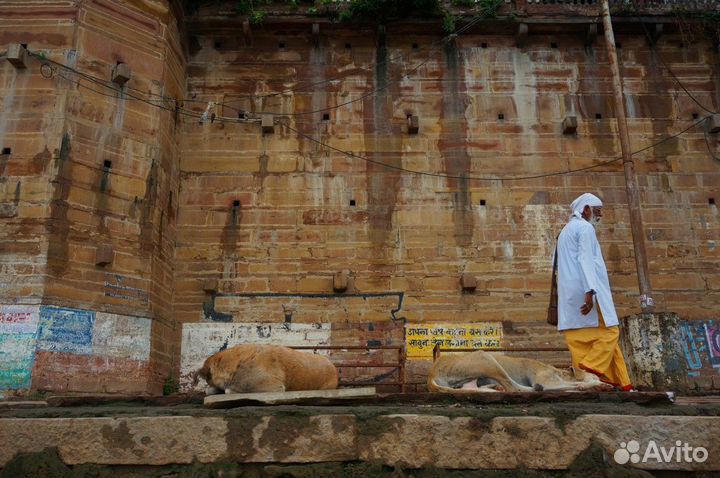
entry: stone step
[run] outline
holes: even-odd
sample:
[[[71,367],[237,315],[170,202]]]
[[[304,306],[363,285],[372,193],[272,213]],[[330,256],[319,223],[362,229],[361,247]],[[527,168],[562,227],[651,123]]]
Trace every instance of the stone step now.
[[[276,414],[277,407],[256,407],[228,411],[196,409],[196,415],[160,416],[91,416],[72,418],[0,418],[0,468],[13,469],[26,453],[56,453],[63,466],[149,466],[202,465],[232,462],[236,465],[279,464],[311,465],[330,462],[380,465],[396,468],[446,470],[569,470],[580,461],[594,460],[594,466],[625,466],[647,470],[720,471],[720,416],[627,415],[595,414],[551,416],[505,416],[507,408],[466,407],[462,408],[392,408],[383,412],[364,407],[332,407],[318,413],[318,408],[289,406]],[[677,455],[674,448],[678,442],[696,451]],[[654,449],[667,454],[667,458],[651,453]],[[29,415],[32,410],[18,411]]]

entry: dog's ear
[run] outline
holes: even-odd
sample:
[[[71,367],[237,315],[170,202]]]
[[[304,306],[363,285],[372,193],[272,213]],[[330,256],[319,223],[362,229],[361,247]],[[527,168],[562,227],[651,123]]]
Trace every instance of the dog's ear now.
[[[204,380],[209,383],[211,373],[207,363],[193,374],[193,387],[197,386],[200,377]]]

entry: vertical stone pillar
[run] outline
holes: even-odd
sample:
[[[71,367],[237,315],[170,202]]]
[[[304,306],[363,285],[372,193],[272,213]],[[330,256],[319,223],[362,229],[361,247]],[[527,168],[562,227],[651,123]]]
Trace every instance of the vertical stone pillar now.
[[[634,385],[639,388],[668,391],[683,391],[688,388],[687,375],[687,368],[684,358],[682,344],[682,331],[680,325],[680,317],[674,313],[645,313],[622,318],[623,333],[621,337],[621,344],[623,348],[629,372]]]

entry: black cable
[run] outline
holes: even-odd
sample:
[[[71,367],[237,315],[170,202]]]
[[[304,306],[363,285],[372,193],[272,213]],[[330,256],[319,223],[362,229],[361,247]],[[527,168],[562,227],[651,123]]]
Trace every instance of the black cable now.
[[[115,94],[108,94],[86,85],[82,84],[80,79],[73,79],[63,75],[60,73],[56,73],[59,77],[76,85],[77,87],[85,89],[105,97],[116,99],[131,100],[140,101],[154,107],[160,108],[169,112],[175,113],[176,111],[180,114],[196,119],[202,118],[203,114],[190,111],[186,111],[181,108],[173,108],[165,106],[161,104],[155,103],[146,99],[137,97],[123,90],[119,90],[114,87],[105,84],[101,82],[93,82],[112,90]],[[218,118],[217,122],[233,122],[243,124],[249,122],[231,118]],[[53,76],[47,76],[43,73],[43,77],[50,78]],[[119,97],[122,93],[123,97]]]
[[[121,90],[105,81],[88,74],[86,74],[64,64],[40,56],[29,51],[32,56],[36,56],[45,62],[43,65],[51,63],[62,69],[78,75],[88,81],[108,89],[114,92],[114,94],[107,94],[83,84],[80,79],[73,79],[51,69],[49,73],[42,70],[41,64],[41,73],[43,77],[50,78],[56,74],[61,78],[72,83],[76,84],[77,87],[86,89],[100,95],[111,98],[119,98],[122,93],[124,100],[133,100],[140,101],[147,104],[173,113],[177,112],[183,115],[198,119],[202,118],[202,114],[191,111],[187,111],[179,107],[170,107],[136,96],[125,89]],[[136,92],[141,90],[132,89]]]
[[[457,176],[438,173],[431,173],[412,170],[392,165],[368,158],[335,148],[300,131],[283,122],[278,122],[297,134],[319,145],[350,157],[358,159],[384,167],[414,174],[452,179],[465,179],[483,181],[511,181],[533,179],[570,174],[603,166],[624,159],[620,157],[590,166],[567,171],[527,176],[499,178],[468,176]],[[635,155],[652,148],[681,135],[698,125],[706,121],[709,117],[705,117],[694,123],[687,128],[658,142],[634,152],[630,155]],[[170,112],[174,112],[177,110],[154,103],[145,99],[136,97],[130,93],[124,92],[130,98],[141,101],[149,105],[163,109]],[[118,95],[109,95],[81,84],[79,80],[74,80],[77,86],[107,97],[118,98]],[[113,87],[105,84],[102,80],[98,80],[89,75],[81,74],[81,76],[90,76],[89,80],[106,87],[111,88],[118,93],[122,93]],[[202,114],[191,112],[180,111],[181,114],[198,119],[202,118]],[[246,123],[244,121],[219,117],[216,121],[223,122]],[[67,81],[74,81],[64,76],[57,74]],[[710,152],[710,147],[706,137],[706,143]],[[422,65],[416,65],[416,69]],[[375,94],[371,92],[366,95]]]
[[[412,170],[388,164],[333,147],[306,134],[292,127],[287,123],[278,120],[277,122],[299,135],[321,146],[335,151],[352,158],[358,159],[384,167],[413,174],[452,179],[463,179],[483,181],[512,181],[532,179],[571,174],[577,172],[593,169],[624,159],[619,157],[590,166],[566,171],[526,176],[504,177],[483,177],[462,175],[462,176],[434,173]],[[179,111],[179,109],[168,108],[163,105],[154,103],[143,98],[139,98],[129,93],[120,91],[89,75],[81,74],[81,76],[90,76],[90,80],[118,93],[123,93],[133,99],[141,101],[151,106],[157,107],[172,112]],[[683,134],[698,125],[708,120],[708,117],[704,117],[683,130],[630,154],[635,155],[662,144]],[[117,99],[119,96],[106,94],[88,86],[80,84],[80,80],[73,80],[58,73],[61,78],[74,83],[78,86],[104,96]],[[217,122],[245,123],[245,121],[219,117]],[[203,116],[197,113],[180,111],[180,113],[198,119]],[[709,142],[705,136],[706,143],[710,152]],[[61,63],[57,66],[64,67]]]
[[[531,179],[570,174],[599,167],[619,161],[622,157],[617,158],[594,165],[567,171],[528,176],[500,178],[469,176],[457,176],[411,170],[374,160],[332,147],[293,128],[288,123],[280,122],[290,130],[305,138],[322,146],[350,157],[379,165],[384,167],[414,174],[453,179],[464,179],[484,181],[498,180],[503,181],[510,181]],[[179,113],[197,119],[202,118],[202,114],[191,111],[187,111],[179,107],[171,108],[136,96],[124,90],[119,91],[107,82],[63,64],[29,51],[30,56],[36,56],[42,60],[79,75],[91,82],[125,95],[127,99],[137,100],[173,113]],[[329,108],[308,112],[294,113],[286,116],[291,116],[315,113],[335,109],[354,102],[359,101],[387,88],[388,84],[367,93],[356,99]],[[708,119],[705,117],[687,128],[658,142],[630,154],[634,155],[655,147],[682,134]],[[452,34],[444,37],[443,42],[448,40],[472,27],[484,17],[479,16]],[[62,75],[57,74],[64,79],[76,83],[78,87],[84,88],[106,97],[118,98],[117,94],[109,95],[80,83],[80,80],[73,80]],[[246,123],[238,119],[218,117],[217,122]],[[428,58],[414,67],[411,72],[415,71],[432,59],[428,55]],[[705,138],[708,151],[714,159],[720,160],[711,151],[706,133]],[[672,75],[690,97],[697,102],[677,78]],[[662,62],[669,72],[673,72]],[[708,112],[714,113],[703,107]],[[131,89],[135,91],[141,90]]]
[[[116,88],[108,81],[80,71],[68,65],[58,62],[47,57],[44,54],[38,53],[28,50],[29,56],[37,57],[41,62],[45,62],[56,66],[65,70],[83,77],[87,80],[93,82],[110,89],[116,90]],[[124,87],[126,95],[129,91],[133,91],[150,96],[155,96],[167,101],[178,101],[177,99],[159,94],[148,92],[125,85]],[[138,99],[137,97],[133,96],[133,98]]]
[[[703,131],[705,143],[708,151],[708,153],[711,157],[712,158],[717,161],[720,162],[720,157],[716,156],[714,152],[713,152],[708,139],[708,134],[706,130]]]
[[[333,106],[311,111],[297,112],[289,113],[282,116],[299,116],[329,111],[357,102],[376,95],[377,93],[387,89],[390,85],[388,81],[382,86],[378,87],[356,98]],[[429,62],[431,58],[428,58],[414,67],[410,72],[403,75],[404,78]],[[259,112],[256,114],[276,114],[278,113]]]
[[[344,106],[363,100],[389,88],[391,82],[386,82],[383,86],[377,87],[365,93],[357,98],[332,106],[311,111],[297,112],[284,114],[283,116],[299,116],[335,110]],[[440,48],[438,45],[429,51],[426,59],[419,63],[402,75],[402,78],[406,78],[428,63],[432,58],[432,54]],[[445,37],[441,40],[444,44],[470,28],[484,18],[479,16],[472,21],[452,34]],[[254,114],[279,114],[274,112],[269,112],[261,111]]]
[[[662,65],[670,74],[674,80],[690,99],[702,109],[711,114],[717,114],[717,112],[711,110],[702,104],[691,94],[680,80],[674,73],[670,67],[664,61],[659,51],[657,51],[657,57],[660,61]],[[651,35],[647,27],[638,14],[639,9],[635,0],[631,0],[632,2],[636,18],[644,30],[650,46],[651,50],[655,50],[655,44]]]
[[[475,18],[452,33],[433,43],[438,45],[428,51],[427,58],[406,72],[402,77],[405,78],[414,73],[432,59],[432,55],[444,44],[473,27],[485,17],[479,13]],[[74,68],[55,61],[37,53],[28,51],[30,55],[81,76],[87,80],[117,92],[115,87],[107,81],[82,72]],[[284,116],[299,116],[329,111],[366,99],[390,87],[390,83],[386,83],[382,86],[375,88],[357,98],[333,106],[311,111],[290,113]],[[180,113],[194,118],[201,118],[202,114],[180,108]],[[151,101],[136,96],[126,91],[124,93],[131,99],[142,101],[155,106]],[[250,96],[246,97],[256,99],[283,94],[293,90],[283,90],[283,92],[277,92],[262,96]],[[261,111],[252,113],[256,115],[265,114],[276,114],[278,113]],[[125,86],[125,90],[136,91],[150,95],[154,95]],[[239,112],[243,111],[220,102],[217,106],[227,106]],[[202,100],[182,100],[204,103]],[[326,81],[334,81],[340,78],[333,78]],[[164,109],[175,111],[166,107]]]
[[[244,99],[263,99],[267,97],[277,96],[286,94],[301,90],[307,87],[314,86],[338,80],[344,78],[341,76],[337,76],[312,83],[306,83],[291,89],[286,89],[282,91],[271,93],[264,95],[248,95],[235,98],[231,101],[236,101]],[[104,80],[82,72],[74,68],[55,61],[43,55],[28,50],[28,54],[84,77],[86,79],[111,89],[115,89]],[[188,98],[179,99],[163,95],[150,92],[146,92],[129,86],[125,86],[126,93],[131,98],[142,101],[143,100],[133,95],[128,94],[127,90],[133,91],[150,96],[154,96],[166,101],[181,102],[189,102],[206,104],[207,101]],[[436,44],[441,45],[455,36],[464,32],[482,20],[485,17],[479,13],[472,21],[460,28],[431,44],[432,45]],[[387,85],[383,88],[373,90],[357,99],[346,102],[336,106],[310,112],[295,113],[298,115],[308,114],[332,110],[363,99],[372,95],[373,92],[381,91],[387,88]],[[224,102],[216,105],[229,108],[240,113],[245,111]],[[383,60],[382,64],[390,62],[397,58],[401,58],[404,54],[400,53]],[[415,71],[430,60],[429,56],[425,61],[422,62],[410,71]],[[253,114],[262,114],[266,112],[257,112]],[[196,117],[202,116],[198,113]]]
[[[339,75],[314,82],[305,82],[298,85],[291,89],[285,89],[281,91],[260,95],[246,95],[235,98],[229,101],[239,101],[245,99],[255,100],[297,92],[307,88],[339,80],[345,77]],[[435,50],[440,46],[446,43],[454,37],[464,32],[485,18],[484,16],[485,10],[481,11],[483,12],[478,13],[472,21],[462,27],[455,30],[439,40],[430,43],[431,52]],[[383,60],[375,65],[376,70],[380,65],[384,66],[398,58],[402,58],[406,54],[402,53],[396,55],[384,58]],[[226,103],[221,103],[222,106],[230,106]],[[422,63],[424,64],[428,62],[429,58]],[[418,65],[414,70],[422,65]]]
[[[389,164],[336,148],[314,138],[290,126],[289,124],[280,121],[278,122],[297,134],[319,145],[350,157],[391,169],[418,175],[437,177],[452,179],[461,179],[481,181],[515,181],[565,175],[601,167],[622,160],[622,156],[590,166],[566,171],[526,176],[502,177],[485,177],[462,175],[451,175],[439,173],[432,173],[407,169],[402,167]],[[653,148],[679,136],[707,120],[709,117],[705,117],[681,131],[648,146],[640,149],[631,153],[632,156]]]

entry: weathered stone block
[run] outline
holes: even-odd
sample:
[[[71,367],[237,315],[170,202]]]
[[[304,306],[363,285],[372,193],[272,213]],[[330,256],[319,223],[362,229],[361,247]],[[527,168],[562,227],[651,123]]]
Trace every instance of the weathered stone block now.
[[[419,117],[416,115],[408,115],[407,118],[407,133],[413,135],[418,134],[419,130]]]
[[[27,67],[28,55],[27,49],[24,45],[17,43],[13,43],[8,46],[6,57],[9,62],[16,68],[23,69]]]
[[[261,124],[262,134],[274,134],[274,119],[273,115],[267,114],[263,114],[261,118]]]
[[[178,416],[171,417],[95,418],[38,419],[32,421],[32,426],[23,419],[0,419],[0,466],[4,466],[17,452],[38,452],[51,447],[56,447],[63,462],[69,465],[88,463],[115,465],[141,464],[146,465],[162,465],[174,463],[190,463],[196,460],[204,464],[217,460],[228,452],[225,436],[228,432],[227,422],[223,418]]]
[[[333,277],[333,290],[336,292],[344,292],[348,289],[350,272],[349,270],[342,270],[342,271],[335,273]]]
[[[469,274],[462,274],[460,280],[461,286],[463,291],[470,292],[476,290],[478,284],[476,276]]]
[[[112,245],[108,244],[104,244],[97,247],[95,257],[95,265],[103,267],[113,262],[114,251]]]
[[[577,116],[568,116],[563,119],[562,126],[563,134],[568,135],[577,133]]]
[[[132,76],[132,70],[128,64],[124,63],[119,63],[112,69],[111,80],[112,82],[122,87],[126,82],[130,80]]]
[[[627,362],[628,369],[634,386],[645,389],[683,391],[687,389],[687,366],[684,358],[682,339],[683,335],[680,323],[680,317],[673,313],[660,313],[656,314],[640,314],[622,318],[623,332],[621,336]]]
[[[207,280],[203,281],[202,286],[203,291],[207,293],[214,293],[218,291],[218,280],[214,279],[209,279],[211,280]]]

